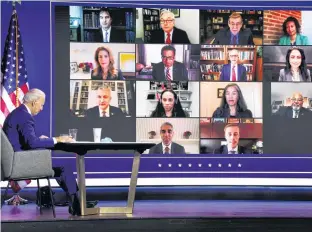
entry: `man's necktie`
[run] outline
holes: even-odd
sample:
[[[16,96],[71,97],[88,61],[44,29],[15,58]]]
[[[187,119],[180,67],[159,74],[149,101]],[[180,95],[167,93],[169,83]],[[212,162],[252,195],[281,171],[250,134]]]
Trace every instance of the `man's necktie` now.
[[[104,110],[102,113],[102,117],[107,117],[106,114],[106,112]]]
[[[169,147],[166,146],[165,149],[165,153],[163,154],[169,154],[169,149],[170,151]]]
[[[235,35],[234,37],[233,35],[232,41],[232,45],[237,45],[237,35]]]
[[[295,114],[294,118],[299,118],[299,110],[295,110]]]
[[[167,33],[167,35],[165,43],[167,44],[171,44],[171,42],[170,33]]]
[[[236,75],[235,70],[235,66],[233,66],[232,71],[232,81],[236,81]]]
[[[236,151],[230,151],[229,154],[236,154]]]
[[[166,70],[166,77],[167,81],[171,81],[172,80],[169,69],[168,67]]]
[[[106,31],[105,33],[104,42],[107,43],[108,41],[108,32]]]

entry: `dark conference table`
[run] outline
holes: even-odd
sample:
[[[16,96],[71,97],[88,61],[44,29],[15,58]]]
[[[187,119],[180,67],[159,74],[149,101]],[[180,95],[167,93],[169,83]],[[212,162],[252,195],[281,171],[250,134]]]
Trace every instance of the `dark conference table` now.
[[[134,204],[138,174],[141,154],[146,150],[154,146],[154,143],[147,143],[125,142],[113,142],[109,143],[93,142],[78,142],[66,143],[60,143],[56,144],[53,150],[59,150],[74,153],[76,154],[76,159],[77,175],[79,190],[79,194],[81,209],[81,216],[97,214],[106,214],[113,213],[128,214],[132,214]],[[85,174],[85,156],[88,152],[96,150],[133,150],[134,154],[133,161],[131,177],[128,195],[127,206],[125,207],[106,207],[86,208],[86,197]]]

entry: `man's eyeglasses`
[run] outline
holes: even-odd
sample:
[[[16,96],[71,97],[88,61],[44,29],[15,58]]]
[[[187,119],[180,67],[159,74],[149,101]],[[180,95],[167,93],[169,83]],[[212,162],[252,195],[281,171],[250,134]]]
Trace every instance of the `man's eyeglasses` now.
[[[168,56],[170,57],[162,56],[162,59],[171,60],[175,59],[173,58],[175,57]]]
[[[168,23],[173,23],[174,20],[165,20],[161,19],[160,22],[162,24],[166,24],[164,23],[170,24]]]
[[[241,26],[242,23],[230,23],[230,24],[232,27],[237,26],[235,27]]]

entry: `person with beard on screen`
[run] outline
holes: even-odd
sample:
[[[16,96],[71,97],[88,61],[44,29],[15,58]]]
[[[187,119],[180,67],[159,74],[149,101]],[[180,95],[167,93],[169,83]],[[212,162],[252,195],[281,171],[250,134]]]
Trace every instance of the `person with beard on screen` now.
[[[239,145],[240,135],[240,129],[238,125],[236,124],[227,124],[224,129],[224,135],[227,142],[227,145],[223,145],[219,148],[214,150],[213,154],[251,154],[251,151],[250,151],[244,147]]]
[[[161,125],[160,132],[162,142],[154,146],[149,150],[149,154],[185,154],[185,148],[182,146],[172,141],[174,134],[173,126],[170,122],[166,122]]]
[[[279,109],[274,115],[283,117],[287,118],[300,119],[312,119],[312,112],[304,107],[303,106],[303,101],[304,99],[302,94],[298,92],[294,93],[293,93],[291,100],[292,104],[291,106],[281,106]]]
[[[122,117],[121,118],[125,117],[125,115],[120,108],[109,105],[112,99],[111,93],[111,89],[108,87],[101,87],[97,89],[97,106],[90,108],[86,111],[85,116],[90,119],[104,118],[111,117],[118,118]]]
[[[223,92],[223,94],[220,106],[214,112],[212,116],[214,118],[253,118],[252,112],[248,109],[241,90],[237,84],[233,83],[231,83],[226,86]]]
[[[107,8],[101,8],[99,15],[100,27],[95,33],[94,38],[94,42],[114,43],[115,42],[123,43],[127,42],[125,32],[121,30],[118,30],[112,27],[112,23],[113,19],[112,16],[112,12]]]

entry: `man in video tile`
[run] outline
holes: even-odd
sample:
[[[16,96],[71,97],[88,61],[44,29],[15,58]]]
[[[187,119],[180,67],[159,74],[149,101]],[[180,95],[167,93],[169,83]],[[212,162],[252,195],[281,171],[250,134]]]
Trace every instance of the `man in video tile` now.
[[[213,154],[249,154],[253,153],[244,147],[239,145],[240,135],[240,129],[238,125],[234,124],[227,124],[224,129],[225,136],[226,142],[227,140],[227,145],[223,145],[218,149],[214,150]]]
[[[161,52],[162,62],[157,63],[153,65],[153,69],[152,74],[154,80],[161,81],[187,81],[188,79],[188,72],[184,64],[175,60],[176,49],[173,46],[169,45],[165,45],[161,50]]]
[[[120,108],[112,106],[110,104],[112,98],[111,95],[111,89],[108,87],[99,87],[97,91],[97,103],[98,105],[87,110],[85,115],[87,118],[112,117],[125,117],[125,115]]]
[[[151,38],[150,43],[164,43],[169,44],[174,43],[179,44],[177,43],[184,44],[190,44],[190,42],[187,33],[183,30],[176,27],[175,26],[175,18],[174,14],[170,11],[165,10],[161,12],[160,19],[160,23],[162,30],[153,31],[152,35],[151,33]]]
[[[239,58],[239,54],[238,50],[234,49],[229,51],[229,58],[231,62],[228,64],[223,65],[220,76],[220,80],[223,81],[234,81],[232,82],[239,81],[247,81],[246,70],[246,69],[243,64],[238,64]]]
[[[312,112],[304,107],[303,108],[303,103],[304,99],[302,94],[297,92],[293,94],[291,99],[292,105],[290,106],[281,106],[277,112],[276,111],[275,115],[280,116],[287,118],[291,118],[298,119],[296,118],[305,119],[311,119],[312,117]]]
[[[107,8],[101,8],[99,15],[100,27],[100,29],[96,32],[94,36],[95,38],[95,42],[113,43],[116,42],[126,42],[126,37],[125,32],[112,27],[112,23],[113,19],[112,16],[112,12]]]
[[[172,139],[174,135],[173,125],[171,123],[167,122],[166,122],[161,125],[160,132],[162,142],[156,145],[149,150],[149,154],[185,154],[185,150],[184,147],[176,143],[172,142]]]
[[[228,24],[228,28],[223,28],[218,31],[213,42],[213,44],[226,45],[254,45],[252,31],[248,28],[243,29],[242,27],[243,25],[243,21],[242,17],[239,13],[233,12],[229,17]]]

